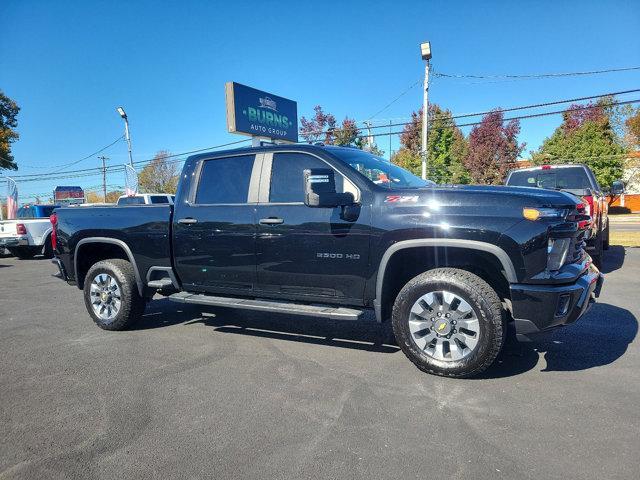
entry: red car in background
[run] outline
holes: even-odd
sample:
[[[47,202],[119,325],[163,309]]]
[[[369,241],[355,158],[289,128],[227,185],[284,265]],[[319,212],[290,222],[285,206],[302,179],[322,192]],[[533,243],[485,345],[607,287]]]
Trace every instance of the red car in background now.
[[[609,249],[609,229],[607,192],[600,187],[591,169],[585,165],[579,164],[570,164],[566,165],[545,165],[513,170],[508,174],[505,184],[509,186],[534,187],[565,191],[582,198],[586,211],[591,217],[591,228],[588,233],[586,249],[597,266],[601,265],[603,251]],[[623,193],[622,181],[615,181],[612,186],[611,193],[616,195]]]

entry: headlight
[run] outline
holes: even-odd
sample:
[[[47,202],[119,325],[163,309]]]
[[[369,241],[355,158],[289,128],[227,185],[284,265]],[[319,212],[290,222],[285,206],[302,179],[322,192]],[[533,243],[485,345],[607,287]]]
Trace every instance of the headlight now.
[[[548,239],[548,257],[547,268],[551,271],[558,270],[564,264],[568,254],[571,241],[570,237],[561,239]]]
[[[524,207],[523,210],[523,217],[528,220],[535,221],[541,218],[564,218],[566,215],[566,209],[544,208],[540,208]]]

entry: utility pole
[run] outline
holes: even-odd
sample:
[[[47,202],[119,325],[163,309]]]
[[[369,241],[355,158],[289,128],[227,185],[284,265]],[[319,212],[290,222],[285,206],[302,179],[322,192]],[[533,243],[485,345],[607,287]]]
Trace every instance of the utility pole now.
[[[106,183],[106,162],[109,158],[110,157],[102,156],[97,157],[102,161],[102,168],[103,190],[103,199],[104,203],[108,203],[106,201],[107,190]]]
[[[389,123],[389,162],[391,162],[392,154],[392,121],[390,118]]]
[[[430,60],[432,56],[431,51],[430,42],[425,42],[421,44],[421,57],[426,62],[425,66],[424,87],[423,105],[422,128],[422,179],[426,179],[427,169],[427,160],[428,154],[427,150],[428,140],[428,96],[429,80]]]
[[[370,152],[372,149],[373,143],[373,139],[371,131],[371,122],[367,121],[363,122],[366,127],[368,132],[367,141],[367,147]]]

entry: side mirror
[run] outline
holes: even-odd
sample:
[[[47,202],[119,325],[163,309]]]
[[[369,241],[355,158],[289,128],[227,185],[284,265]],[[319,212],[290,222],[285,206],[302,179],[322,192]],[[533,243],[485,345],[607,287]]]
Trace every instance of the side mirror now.
[[[354,203],[354,198],[352,193],[336,193],[334,170],[330,169],[305,169],[303,173],[305,198],[304,202],[306,206],[314,208],[334,208],[340,206],[347,206]]]
[[[624,185],[622,181],[621,180],[617,180],[612,183],[611,190],[610,190],[612,195],[620,195],[624,193]]]

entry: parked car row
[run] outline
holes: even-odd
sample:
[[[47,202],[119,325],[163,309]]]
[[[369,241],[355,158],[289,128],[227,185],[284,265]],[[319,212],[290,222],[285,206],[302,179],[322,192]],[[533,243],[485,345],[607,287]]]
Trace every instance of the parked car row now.
[[[49,258],[53,256],[51,241],[52,224],[48,219],[58,205],[27,205],[18,209],[16,219],[0,221],[0,247],[6,248],[11,254],[21,259],[27,259],[39,254]]]
[[[50,217],[55,209],[62,205],[42,204],[33,205],[25,205],[19,208],[15,219],[0,221],[0,254],[8,253],[21,259],[29,259],[40,254],[49,259],[54,255],[51,241],[52,227]],[[116,205],[107,203],[95,204],[78,204],[70,205],[70,208],[101,207],[139,205],[153,205],[158,204],[173,205],[174,195],[166,194],[137,194],[120,196]]]

